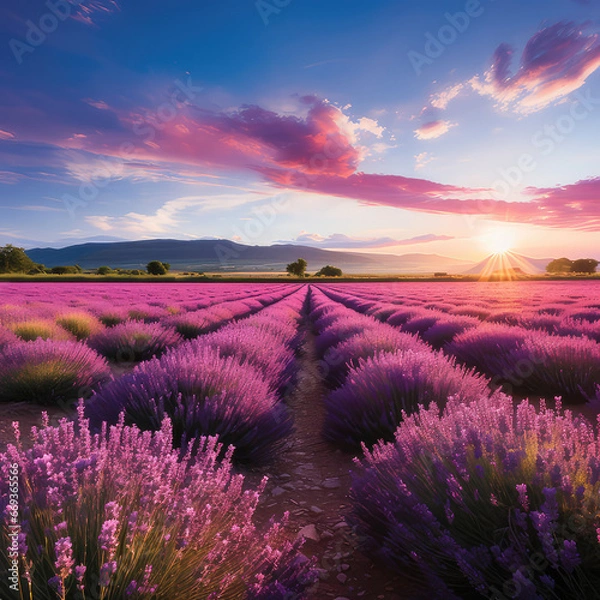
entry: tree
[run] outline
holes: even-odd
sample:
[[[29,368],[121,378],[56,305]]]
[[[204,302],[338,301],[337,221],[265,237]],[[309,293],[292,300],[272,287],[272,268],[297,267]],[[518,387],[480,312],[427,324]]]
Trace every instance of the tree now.
[[[288,274],[299,277],[305,277],[306,273],[307,266],[307,262],[304,258],[300,258],[295,262],[288,264],[286,269]]]
[[[600,264],[598,260],[592,259],[578,259],[573,262],[572,267],[572,272],[576,273],[580,273],[591,274],[595,273],[598,266]]]
[[[108,266],[101,266],[96,270],[97,275],[101,275],[103,276],[108,275],[111,273],[113,273],[113,269]]]
[[[37,263],[34,263],[34,264],[33,268],[28,271],[28,275],[33,275],[42,274],[47,272],[45,265]]]
[[[72,266],[56,266],[51,268],[50,271],[53,274],[63,275],[66,274],[78,274],[82,272],[81,268],[77,264]]]
[[[170,267],[170,263],[164,263],[156,260],[148,263],[147,266],[147,272],[151,275],[166,275]]]
[[[35,263],[28,257],[23,248],[17,247],[10,244],[0,248],[0,273],[14,273],[21,272],[26,273],[32,270],[36,267]]]
[[[567,273],[572,271],[573,261],[565,257],[553,260],[547,265],[546,270],[549,273]]]
[[[317,277],[325,276],[326,277],[341,277],[343,273],[341,269],[330,265],[326,265],[318,271],[315,275]]]

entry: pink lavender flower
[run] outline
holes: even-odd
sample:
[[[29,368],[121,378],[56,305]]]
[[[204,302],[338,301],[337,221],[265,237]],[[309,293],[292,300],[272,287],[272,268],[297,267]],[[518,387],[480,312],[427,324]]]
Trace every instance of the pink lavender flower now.
[[[117,548],[118,542],[119,521],[116,519],[107,519],[102,525],[101,532],[98,538],[100,549],[104,552],[111,558],[114,556]]]
[[[361,443],[372,445],[382,439],[389,441],[393,440],[395,431],[405,415],[412,413],[422,405],[438,402],[442,407],[451,396],[458,396],[466,403],[488,393],[486,380],[455,365],[441,354],[430,351],[408,351],[403,352],[379,354],[360,363],[359,367],[350,371],[345,383],[326,398],[325,403],[327,412],[323,429],[326,439],[349,450],[360,448]]]
[[[529,506],[530,506],[528,497],[527,492],[527,484],[517,484],[516,488],[519,495],[519,501],[524,511],[527,512],[529,511]]]
[[[59,539],[55,542],[55,551],[56,559],[54,565],[58,575],[63,581],[71,575],[74,564],[71,538],[67,536]]]

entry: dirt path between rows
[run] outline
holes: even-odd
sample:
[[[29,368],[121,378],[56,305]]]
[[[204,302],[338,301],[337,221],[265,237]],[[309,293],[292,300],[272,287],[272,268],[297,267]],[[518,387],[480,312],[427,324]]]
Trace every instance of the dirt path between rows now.
[[[309,599],[416,600],[425,597],[415,587],[376,565],[358,549],[358,540],[344,519],[350,508],[348,493],[351,481],[350,472],[353,466],[352,457],[337,450],[323,440],[321,436],[322,425],[325,415],[323,398],[327,391],[319,372],[313,334],[309,331],[307,323],[302,323],[306,338],[298,356],[299,372],[297,385],[286,402],[294,414],[295,430],[287,441],[286,447],[268,473],[269,483],[256,515],[257,525],[265,525],[274,514],[279,520],[285,511],[290,512],[289,531],[294,535],[303,534],[306,539],[302,552],[309,557],[316,556],[320,579],[310,594]],[[257,484],[261,476],[250,473],[247,479]]]

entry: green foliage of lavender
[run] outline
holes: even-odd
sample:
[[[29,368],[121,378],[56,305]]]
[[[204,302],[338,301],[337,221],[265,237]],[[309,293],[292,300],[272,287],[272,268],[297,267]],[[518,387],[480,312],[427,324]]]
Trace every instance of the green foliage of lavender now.
[[[56,341],[39,339],[31,342],[19,342],[8,346],[0,352],[0,401],[5,402],[29,401],[44,404],[53,404],[71,402],[89,395],[94,388],[110,379],[110,371],[106,361],[83,343],[63,341]]]
[[[200,438],[192,460],[191,451],[182,458],[172,447],[172,428],[167,419],[158,432],[150,433],[120,424],[92,436],[81,405],[78,424],[64,420],[57,426],[34,429],[26,450],[18,438],[0,458],[0,512],[3,521],[0,536],[3,549],[12,545],[7,535],[9,468],[18,464],[21,533],[18,538],[19,593],[8,590],[8,553],[0,552],[0,590],[2,597],[37,600],[153,598],[157,600],[250,598],[254,599],[305,598],[305,590],[314,580],[312,565],[299,551],[299,544],[288,542],[281,523],[272,523],[268,531],[257,531],[252,520],[264,483],[254,490],[244,490],[244,477],[231,472],[231,449],[223,460],[217,461],[222,452],[215,438]]]
[[[430,585],[435,598],[552,599],[597,598],[600,585],[600,442],[596,430],[586,419],[573,417],[569,411],[548,410],[543,403],[540,411],[526,401],[515,407],[509,397],[499,395],[469,404],[450,400],[442,416],[435,406],[407,418],[397,430],[394,443],[377,445],[357,466],[351,493],[354,506],[353,520],[367,547],[377,552],[389,565],[406,575],[416,574]]]

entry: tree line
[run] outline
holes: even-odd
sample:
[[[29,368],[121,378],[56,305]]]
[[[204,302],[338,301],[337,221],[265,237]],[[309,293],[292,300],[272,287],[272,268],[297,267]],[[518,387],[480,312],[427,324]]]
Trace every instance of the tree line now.
[[[54,274],[59,275],[84,273],[83,267],[76,265],[55,266],[48,268],[41,264],[34,262],[27,254],[23,248],[9,244],[4,246],[0,247],[0,274],[27,274],[31,275],[44,274]],[[95,274],[100,275],[144,275],[148,274],[153,275],[166,275],[172,266],[168,263],[155,260],[148,263],[145,270],[137,269],[113,269],[107,266],[102,266],[95,270]]]
[[[547,266],[546,271],[553,274],[564,273],[570,273],[591,274],[595,273],[598,266],[600,264],[598,260],[588,258],[572,260],[566,257],[562,257],[551,261]]]

